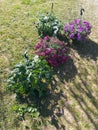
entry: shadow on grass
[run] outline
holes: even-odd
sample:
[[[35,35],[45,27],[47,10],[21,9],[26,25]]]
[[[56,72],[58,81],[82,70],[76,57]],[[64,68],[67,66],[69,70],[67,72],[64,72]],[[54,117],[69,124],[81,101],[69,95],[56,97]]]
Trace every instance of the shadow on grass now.
[[[55,69],[55,73],[56,73],[58,79],[63,83],[66,81],[72,80],[75,76],[77,74],[77,70],[72,59],[70,58],[66,63],[65,65],[61,66],[60,67]]]
[[[57,130],[66,130],[66,128],[64,124],[59,121],[59,118],[63,116],[64,116],[64,111],[63,107],[65,103],[67,100],[66,94],[65,96],[63,92],[58,86],[58,83],[59,81],[63,83],[64,83],[66,79],[66,81],[73,80],[74,77],[77,73],[76,67],[75,67],[72,59],[69,59],[66,64],[59,68],[55,69],[54,70],[54,74],[56,74],[56,77],[54,76],[51,86],[52,87],[50,93],[47,93],[46,96],[45,96],[41,99],[36,100],[35,104],[37,104],[37,108],[39,109],[41,117],[50,117],[50,122],[56,129]],[[64,100],[64,102],[61,101],[62,97]]]
[[[66,130],[65,126],[63,124],[59,122],[59,118],[64,115],[63,111],[63,107],[61,106],[59,106],[59,101],[60,101],[62,97],[66,100],[66,96],[64,96],[62,91],[58,91],[60,92],[51,93],[51,95],[48,95],[48,96],[43,99],[45,100],[42,100],[41,104],[40,102],[40,107],[39,108],[41,116],[45,118],[46,117],[50,117],[50,124],[54,126],[56,129],[57,130],[62,130],[60,129],[65,130]]]
[[[96,115],[92,109],[85,100],[85,98],[81,96],[78,95],[77,92],[81,94],[82,93],[88,98],[93,107],[97,110],[98,110],[98,102],[96,98],[92,93],[92,91],[90,87],[88,87],[87,82],[82,79],[81,75],[79,75],[79,77],[82,83],[80,87],[80,89],[78,85],[79,84],[74,83],[74,87],[78,90],[77,91],[76,93],[73,88],[70,88],[70,91],[73,97],[78,103],[81,108],[81,110],[83,110],[85,114],[88,118],[93,126],[94,126],[95,130],[98,130],[98,122],[95,121]],[[73,45],[73,49],[77,50],[78,54],[82,57],[85,58],[89,58],[95,61],[97,60],[98,56],[98,44],[90,39],[88,39],[83,43],[84,42],[80,42],[80,44],[76,43],[77,44]]]
[[[60,117],[64,116],[64,108],[66,108],[72,116],[75,122],[76,126],[76,130],[82,130],[81,125],[80,127],[79,121],[76,114],[73,109],[72,109],[70,104],[67,104],[67,97],[62,90],[62,88],[58,93],[56,89],[59,81],[65,84],[68,82],[73,80],[74,87],[71,88],[70,86],[68,91],[69,95],[70,93],[73,99],[74,98],[77,102],[81,109],[85,114],[85,115],[91,123],[94,128],[94,130],[98,130],[98,124],[96,120],[96,111],[95,113],[91,107],[90,107],[88,102],[86,102],[84,97],[79,95],[81,95],[81,94],[85,95],[96,110],[98,110],[98,103],[96,98],[92,94],[92,89],[87,86],[86,81],[83,80],[80,74],[79,77],[82,83],[79,88],[78,84],[74,82],[74,78],[77,73],[77,70],[74,64],[72,59],[71,59],[65,64],[67,65],[63,66],[59,67],[61,68],[55,69],[56,76],[57,76],[53,81],[52,87],[52,91],[51,94],[50,94],[44,98],[44,99],[41,103],[39,108],[42,117],[50,117],[51,121],[51,124],[55,126],[56,130],[66,130],[66,126],[62,123],[59,120]],[[94,42],[89,39],[85,42],[87,43],[80,44],[76,46],[74,46],[74,49],[78,49],[77,50],[81,57],[90,58],[94,60],[97,60],[98,53],[98,45]],[[59,101],[60,103],[62,98],[63,98],[65,102],[62,102],[60,106]],[[70,122],[68,122],[66,118],[65,120],[70,124],[72,123]],[[74,91],[74,88],[75,88],[76,91]],[[85,123],[84,125],[86,125]]]
[[[40,116],[38,120],[42,120],[44,129],[42,130],[49,130],[48,127],[47,121],[49,121],[49,124],[53,125],[55,128],[55,130],[66,130],[65,126],[64,125],[64,124],[59,121],[59,118],[64,115],[63,104],[60,106],[59,103],[61,101],[61,97],[62,99],[63,97],[66,102],[67,98],[63,93],[62,90],[59,90],[59,92],[56,88],[57,86],[57,82],[54,78],[52,85],[51,83],[52,87],[52,91],[51,92],[49,91],[46,93],[45,94],[43,97],[38,98],[36,94],[36,97],[30,98],[30,102],[28,103],[33,104],[31,103],[35,104],[36,107],[40,113]],[[50,121],[46,119],[49,118],[50,118]],[[36,126],[36,128],[39,128],[39,126]],[[41,127],[40,129],[42,129]]]
[[[79,53],[81,57],[89,58],[95,60],[96,62],[98,55],[98,44],[91,40],[92,39],[87,39],[86,41],[82,42],[78,43],[80,44],[76,43],[77,44],[73,46],[73,49],[76,49],[78,53]]]
[[[88,119],[90,121],[94,128],[94,130],[98,130],[98,123],[96,121],[96,114],[92,108],[93,107],[95,107],[96,110],[98,110],[98,102],[96,98],[92,95],[92,90],[91,92],[90,88],[88,88],[86,83],[85,83],[81,77],[80,78],[83,84],[83,86],[81,85],[79,90],[79,88],[77,84],[75,83],[74,82],[75,87],[77,90],[78,91],[74,91],[74,89],[70,87],[70,92],[72,96],[77,102],[83,112],[84,112]],[[87,97],[88,97],[88,98],[92,104],[92,107],[90,107],[84,97],[79,95],[80,93],[81,95],[81,93]],[[72,111],[71,113],[73,116],[74,118],[75,115]],[[75,120],[77,121],[76,118]]]

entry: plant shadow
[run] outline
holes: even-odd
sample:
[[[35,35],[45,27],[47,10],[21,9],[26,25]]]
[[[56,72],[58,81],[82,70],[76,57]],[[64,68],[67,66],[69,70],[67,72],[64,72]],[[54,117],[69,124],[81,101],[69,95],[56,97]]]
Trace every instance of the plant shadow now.
[[[74,46],[73,44],[73,49],[76,49],[78,53],[79,53],[81,57],[89,58],[95,60],[96,62],[98,55],[98,44],[90,39],[86,39],[84,42],[80,42],[75,44]]]
[[[77,69],[75,65],[74,64],[73,60],[70,58],[66,63],[58,68],[54,69],[55,74],[56,72],[57,78],[57,79],[61,81],[63,84],[66,80],[68,83],[68,81],[73,79],[77,73]]]
[[[94,130],[98,130],[98,122],[96,122],[96,113],[93,111],[98,110],[98,102],[96,98],[92,93],[92,91],[90,87],[88,87],[87,83],[83,80],[85,79],[82,79],[81,75],[79,75],[80,81],[81,79],[82,84],[80,87],[77,83],[73,82],[74,86],[74,88],[70,87],[69,90],[69,91],[71,95],[77,102],[83,112],[90,122],[94,128]],[[90,102],[92,105],[92,106],[91,108],[89,102],[86,101],[86,99],[90,100]],[[71,113],[74,118],[75,116],[75,112],[74,114],[71,110],[70,113]],[[82,96],[78,95],[80,94],[84,95]],[[76,121],[78,120],[76,119],[75,119]],[[85,98],[84,96],[85,94]],[[81,130],[81,128],[79,129]],[[70,108],[69,109],[70,111]]]
[[[59,103],[62,97],[66,100],[67,100],[65,94],[64,96],[62,91],[57,92],[56,90],[55,93],[53,91],[51,94],[47,95],[47,97],[41,100],[40,104],[38,105],[40,105],[39,109],[41,117],[48,118],[46,117],[50,117],[50,124],[54,126],[56,129],[57,130],[62,130],[60,129],[65,130],[66,130],[66,128],[60,121],[59,123],[59,118],[64,115],[63,111],[63,107],[62,106],[60,107]]]
[[[45,118],[49,117],[50,119],[50,124],[52,124],[55,128],[57,130],[66,130],[66,129],[65,125],[61,122],[59,120],[63,115],[64,117],[64,111],[63,107],[65,103],[66,101],[67,103],[67,96],[63,93],[62,88],[61,90],[58,86],[59,82],[65,83],[64,82],[66,81],[73,80],[73,79],[77,73],[77,70],[74,64],[72,59],[70,58],[67,62],[66,64],[61,67],[57,68],[54,69],[54,75],[55,75],[52,81],[51,86],[51,90],[43,97],[37,100],[36,101],[35,105],[36,104],[38,109],[40,113],[40,116]],[[62,100],[63,98],[64,102]]]

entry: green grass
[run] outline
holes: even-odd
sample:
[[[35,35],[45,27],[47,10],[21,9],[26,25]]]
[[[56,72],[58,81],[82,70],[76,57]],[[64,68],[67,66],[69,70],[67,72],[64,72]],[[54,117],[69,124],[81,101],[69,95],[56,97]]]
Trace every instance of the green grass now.
[[[22,59],[23,53],[27,50],[31,57],[34,55],[33,48],[39,38],[34,24],[37,20],[38,15],[42,12],[46,12],[51,10],[51,0],[1,0],[0,3],[0,130],[26,130],[27,126],[32,130],[38,130],[36,129],[43,130],[45,129],[52,130],[58,129],[63,130],[98,130],[98,75],[97,77],[98,69],[98,30],[97,23],[98,16],[97,14],[98,10],[96,1],[94,2],[87,0],[54,0],[54,10],[56,15],[65,23],[69,22],[69,21],[79,17],[79,12],[80,8],[83,4],[86,11],[85,12],[84,19],[88,20],[93,26],[92,33],[89,40],[87,40],[85,44],[80,46],[74,47],[70,50],[72,59],[68,61],[65,66],[59,69],[60,73],[56,74],[56,79],[54,82],[56,88],[51,95],[47,97],[41,104],[41,118],[34,122],[29,118],[23,122],[18,121],[14,112],[12,112],[12,107],[15,103],[15,96],[9,94],[6,88],[7,86],[6,81],[12,67]]]

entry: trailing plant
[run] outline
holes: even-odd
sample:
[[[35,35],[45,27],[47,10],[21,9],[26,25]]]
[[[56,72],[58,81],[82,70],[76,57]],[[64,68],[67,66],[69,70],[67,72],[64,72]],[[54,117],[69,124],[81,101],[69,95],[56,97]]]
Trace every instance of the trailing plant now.
[[[75,19],[75,20],[64,27],[64,30],[68,38],[74,40],[82,40],[82,41],[86,39],[91,32],[91,29],[92,27],[89,22],[78,19]]]
[[[37,119],[38,118],[40,114],[35,106],[31,104],[31,105],[24,104],[20,104],[18,105],[14,105],[12,109],[14,111],[15,111],[18,117],[18,119],[23,120],[25,120],[25,116],[26,114],[30,115],[33,119]]]
[[[50,13],[44,14],[42,14],[40,15],[38,23],[36,27],[37,27],[38,33],[41,38],[43,38],[48,35],[49,36],[58,36],[58,38],[61,33],[63,29],[63,25],[61,21],[57,18],[53,12]]]
[[[35,47],[35,53],[40,56],[45,58],[48,63],[52,66],[58,66],[66,62],[69,58],[68,54],[68,50],[66,46],[66,43],[62,42],[55,37],[51,37],[47,36],[43,39],[40,39],[40,40]]]
[[[50,85],[52,76],[52,71],[51,67],[47,64],[46,60],[42,58],[40,58],[37,56],[34,57],[33,60],[30,60],[26,54],[25,55],[24,62],[21,62],[16,65],[12,71],[10,76],[8,80],[8,87],[12,92],[16,93],[17,100],[18,99],[24,98],[31,97],[37,94],[38,97],[43,96],[46,91],[48,90],[48,86]]]

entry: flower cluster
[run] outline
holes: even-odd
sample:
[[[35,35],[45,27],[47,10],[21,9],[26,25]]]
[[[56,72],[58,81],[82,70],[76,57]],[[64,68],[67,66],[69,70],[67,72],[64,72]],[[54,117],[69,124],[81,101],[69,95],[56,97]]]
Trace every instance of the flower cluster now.
[[[81,40],[85,40],[90,33],[91,33],[91,29],[92,27],[89,22],[80,20],[81,19],[77,19],[75,20],[64,27],[65,34],[66,32],[68,37],[68,38],[72,39]]]
[[[35,47],[35,53],[40,56],[44,57],[49,64],[53,66],[57,66],[61,65],[61,64],[66,62],[69,58],[68,54],[68,50],[65,43],[62,42],[55,37],[51,37],[47,36],[46,37],[45,36],[43,40],[42,38]]]

